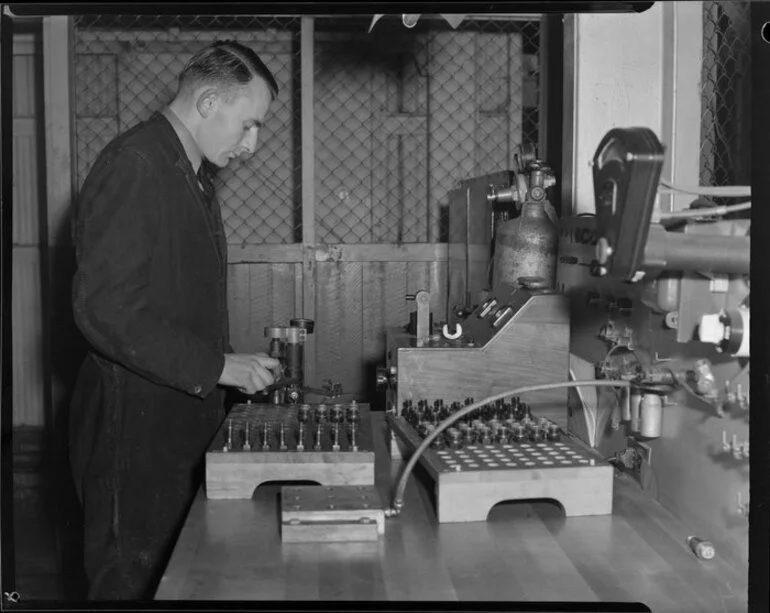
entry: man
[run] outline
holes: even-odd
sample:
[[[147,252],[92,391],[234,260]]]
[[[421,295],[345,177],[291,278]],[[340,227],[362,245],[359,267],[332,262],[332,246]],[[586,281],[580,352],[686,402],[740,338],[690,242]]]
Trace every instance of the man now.
[[[259,130],[279,89],[272,74],[252,50],[233,42],[217,42],[193,57],[180,76],[178,92],[168,108],[116,138],[100,154],[83,186],[74,216],[73,231],[78,263],[72,290],[75,320],[91,348],[79,374],[72,400],[71,459],[76,487],[84,512],[84,556],[90,599],[151,599],[200,480],[198,472],[206,449],[224,417],[224,386],[252,395],[272,383],[278,362],[264,354],[242,355],[229,350],[226,281],[226,245],[221,215],[205,163],[224,168],[232,158],[254,154]]]

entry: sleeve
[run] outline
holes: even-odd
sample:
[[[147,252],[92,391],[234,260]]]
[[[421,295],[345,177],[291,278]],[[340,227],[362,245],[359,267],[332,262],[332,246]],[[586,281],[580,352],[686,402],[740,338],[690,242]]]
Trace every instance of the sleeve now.
[[[160,212],[152,167],[137,151],[121,151],[99,160],[83,187],[75,215],[74,226],[77,266],[73,284],[73,307],[76,324],[95,349],[117,363],[157,384],[164,385],[201,397],[207,396],[217,384],[224,366],[225,354],[206,343],[189,329],[174,322],[171,314],[156,312],[149,299],[149,282],[153,248],[158,236]]]

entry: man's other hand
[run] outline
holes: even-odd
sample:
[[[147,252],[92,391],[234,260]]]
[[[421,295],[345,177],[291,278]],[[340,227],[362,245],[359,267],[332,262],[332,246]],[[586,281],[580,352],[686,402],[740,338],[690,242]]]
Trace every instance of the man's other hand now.
[[[225,354],[225,364],[219,380],[219,385],[233,387],[245,394],[252,395],[272,384],[280,367],[280,362],[276,359],[270,357],[263,353],[254,354]]]

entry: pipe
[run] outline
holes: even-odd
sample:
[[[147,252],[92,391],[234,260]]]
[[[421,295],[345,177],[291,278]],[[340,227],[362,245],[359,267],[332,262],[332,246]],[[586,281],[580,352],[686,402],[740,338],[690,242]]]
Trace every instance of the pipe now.
[[[424,452],[439,435],[456,421],[489,403],[511,396],[516,396],[527,393],[585,386],[590,386],[624,388],[630,388],[630,382],[619,380],[588,380],[584,381],[571,381],[520,387],[494,395],[464,407],[437,425],[435,429],[428,434],[409,459],[400,478],[395,491],[391,507],[385,511],[385,517],[394,517],[399,515],[404,505],[404,493],[408,479],[414,467]]]
[[[651,225],[644,254],[644,266],[686,272],[709,272],[717,274],[750,274],[750,236],[722,236],[668,232],[659,225]]]

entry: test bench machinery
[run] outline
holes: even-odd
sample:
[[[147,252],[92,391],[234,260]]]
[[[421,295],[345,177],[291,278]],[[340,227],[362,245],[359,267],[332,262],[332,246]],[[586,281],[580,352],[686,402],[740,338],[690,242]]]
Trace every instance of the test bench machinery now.
[[[613,347],[589,375],[575,378],[570,362],[572,292],[577,276],[628,284],[659,277],[658,303],[667,299],[666,290],[682,271],[748,276],[749,242],[747,225],[704,224],[689,233],[652,221],[665,151],[653,132],[644,128],[612,129],[600,143],[593,161],[596,215],[591,218],[589,240],[576,241],[572,227],[586,227],[588,218],[562,220],[559,247],[560,273],[549,277],[548,271],[491,284],[495,274],[470,274],[470,241],[476,227],[491,250],[498,221],[531,205],[544,208],[549,181],[547,167],[533,157],[513,173],[500,173],[466,188],[461,216],[464,240],[450,240],[450,263],[464,270],[464,275],[450,269],[450,294],[461,297],[443,322],[434,321],[427,290],[412,295],[417,307],[406,327],[387,330],[385,364],[377,370],[377,387],[385,393],[391,453],[407,460],[389,501],[383,501],[374,487],[374,449],[368,404],[334,402],[339,389],[322,389],[324,403],[305,403],[301,348],[314,323],[295,319],[286,327],[266,328],[272,354],[283,363],[284,373],[259,401],[234,405],[206,455],[206,491],[209,498],[250,498],[258,484],[269,481],[316,481],[320,486],[289,486],[282,488],[281,527],[284,542],[323,540],[375,540],[384,532],[386,518],[397,518],[403,506],[406,483],[418,462],[435,481],[438,523],[484,521],[491,507],[504,500],[553,499],[562,504],[566,516],[611,514],[614,466],[599,455],[592,441],[587,442],[571,432],[567,392],[580,387],[603,389],[614,397],[618,422],[627,422],[639,436],[655,437],[664,395],[681,385],[705,398],[731,401],[717,386],[706,360],[682,371],[630,359],[633,347],[623,332],[606,325],[602,335]],[[749,311],[748,301],[711,313],[708,302],[678,319],[683,343],[695,339],[731,356],[748,358]],[[713,209],[693,212],[707,219]],[[512,207],[501,213],[500,200]]]
[[[418,292],[414,326],[388,330],[386,362],[377,379],[386,394],[394,454],[416,455],[435,481],[438,522],[483,521],[493,505],[504,500],[550,498],[561,503],[567,516],[612,513],[613,466],[568,429],[567,390],[560,384],[575,376],[570,367],[570,308],[574,296],[565,273],[553,288],[540,278],[517,278],[514,287],[496,285],[471,308],[462,311],[456,322],[437,330],[430,321],[428,292]],[[654,132],[643,127],[611,130],[600,143],[593,161],[596,208],[586,249],[574,249],[572,227],[586,227],[586,218],[563,220],[559,260],[595,280],[631,285],[658,278],[661,301],[672,283],[686,283],[681,273],[748,275],[749,239],[745,225],[710,223],[690,228],[690,232],[652,221],[665,153]],[[614,428],[626,421],[632,434],[645,441],[660,435],[661,414],[668,393],[682,386],[703,398],[729,397],[718,389],[707,359],[678,370],[633,359],[627,336],[609,323],[599,333],[611,345],[609,353],[585,377],[591,386],[612,394]],[[713,345],[735,357],[748,357],[749,312],[747,303],[708,313],[708,301],[687,313],[677,313],[681,342],[695,341]],[[531,196],[533,182],[520,172],[510,181],[525,203]],[[532,386],[525,397],[505,396],[502,391]],[[713,209],[690,212],[708,221]],[[629,310],[627,302],[618,300],[614,311]],[[501,193],[500,185],[489,185],[489,193]]]

